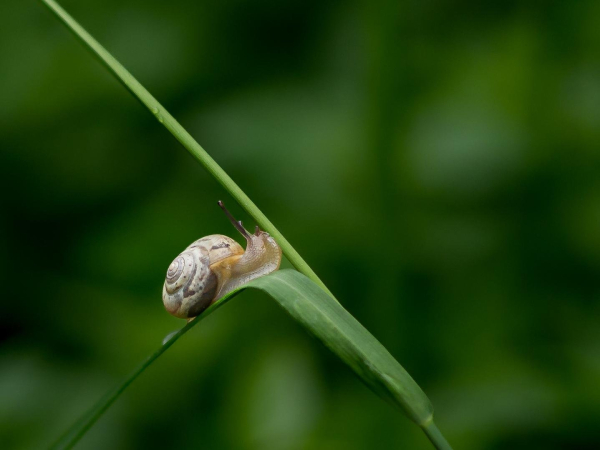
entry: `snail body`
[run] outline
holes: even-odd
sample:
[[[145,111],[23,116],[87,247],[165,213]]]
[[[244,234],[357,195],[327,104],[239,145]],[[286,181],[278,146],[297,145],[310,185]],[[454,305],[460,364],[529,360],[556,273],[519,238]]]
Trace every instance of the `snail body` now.
[[[178,318],[192,318],[200,314],[211,304],[233,290],[254,279],[268,274],[278,269],[281,261],[281,249],[272,237],[257,226],[254,234],[249,233],[243,226],[241,221],[237,222],[219,201],[219,205],[223,209],[235,227],[247,241],[246,251],[234,240],[224,235],[211,235],[197,240],[188,246],[169,266],[163,288],[163,302],[167,311]]]

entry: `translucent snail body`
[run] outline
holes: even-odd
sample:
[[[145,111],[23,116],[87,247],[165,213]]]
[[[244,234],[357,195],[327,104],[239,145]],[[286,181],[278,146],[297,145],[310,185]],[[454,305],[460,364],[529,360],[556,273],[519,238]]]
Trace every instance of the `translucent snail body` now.
[[[241,221],[237,222],[219,201],[219,206],[223,209],[234,226],[248,242],[245,251],[235,240],[223,235],[210,235],[193,242],[172,262],[168,269],[163,289],[163,302],[167,311],[178,318],[192,318],[198,315],[214,302],[229,292],[258,277],[269,274],[279,268],[282,253],[280,248],[272,237],[257,226],[254,234],[250,234],[243,226]]]

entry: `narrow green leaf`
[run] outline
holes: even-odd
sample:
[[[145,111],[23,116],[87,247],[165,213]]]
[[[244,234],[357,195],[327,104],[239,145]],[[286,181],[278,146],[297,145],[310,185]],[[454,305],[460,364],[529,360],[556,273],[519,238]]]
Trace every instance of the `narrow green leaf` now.
[[[424,429],[427,435],[437,448],[444,449],[450,448],[433,422],[433,409],[429,400],[414,380],[379,342],[349,313],[338,303],[307,277],[293,270],[282,270],[252,281],[238,290],[229,294],[211,306],[200,316],[166,339],[162,346],[143,363],[120,385],[105,395],[63,435],[53,448],[60,449],[72,447],[108,408],[141,373],[177,340],[203,318],[209,315],[244,289],[259,289],[271,296],[282,308],[320,340],[349,366],[367,386],[387,401],[404,411],[408,417]]]
[[[375,392],[389,402],[403,410],[411,420],[420,425],[428,423],[432,419],[433,409],[428,398],[413,379],[379,342],[346,310],[338,303],[334,301],[309,279],[298,272],[290,270],[282,270],[265,277],[261,277],[249,283],[250,287],[261,289],[279,303],[290,315],[304,326],[353,369],[363,382]]]
[[[401,409],[409,418],[422,428],[427,436],[437,449],[447,450],[451,448],[433,421],[433,407],[427,396],[413,379],[376,338],[336,301],[305,276],[293,270],[282,270],[252,281],[246,286],[259,289],[270,295],[289,314],[300,323],[349,366],[366,385],[385,400]]]

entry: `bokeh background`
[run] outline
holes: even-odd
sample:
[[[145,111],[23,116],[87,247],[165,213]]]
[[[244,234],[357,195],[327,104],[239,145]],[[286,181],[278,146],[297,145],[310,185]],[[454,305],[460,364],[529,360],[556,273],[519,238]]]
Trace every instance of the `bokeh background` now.
[[[165,105],[267,214],[350,311],[397,357],[433,400],[438,424],[456,449],[600,449],[600,1],[319,1],[65,0],[61,3]],[[81,413],[160,345],[162,338],[183,324],[163,311],[160,292],[168,264],[191,241],[214,232],[238,237],[215,203],[220,198],[250,227],[253,221],[147,111],[37,1],[5,0],[0,5],[0,180],[1,186],[0,259],[3,287],[0,315],[0,448],[44,448]],[[352,373],[262,294],[246,293],[198,325],[134,383],[79,444],[84,449],[174,448],[295,450],[430,449],[422,431],[365,388]]]

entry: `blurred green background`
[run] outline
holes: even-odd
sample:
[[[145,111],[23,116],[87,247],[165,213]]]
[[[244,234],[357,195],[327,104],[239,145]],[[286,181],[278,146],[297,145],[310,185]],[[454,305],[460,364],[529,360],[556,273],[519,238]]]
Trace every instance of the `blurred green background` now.
[[[64,0],[61,4],[138,78],[211,154],[281,230],[347,308],[390,350],[427,392],[436,407],[436,422],[456,449],[600,449],[600,21],[600,1],[320,1]],[[160,292],[168,264],[191,241],[214,232],[239,237],[215,204],[221,198],[249,227],[255,224],[159,123],[36,1],[4,0],[0,5],[0,181],[1,185],[0,264],[4,288],[0,313],[0,448],[43,448],[159,345],[164,336],[184,324],[163,311]],[[429,449],[430,445],[419,429],[365,388],[347,368],[262,294],[245,293],[194,328],[138,380],[79,443],[85,449],[175,448],[296,450]]]

